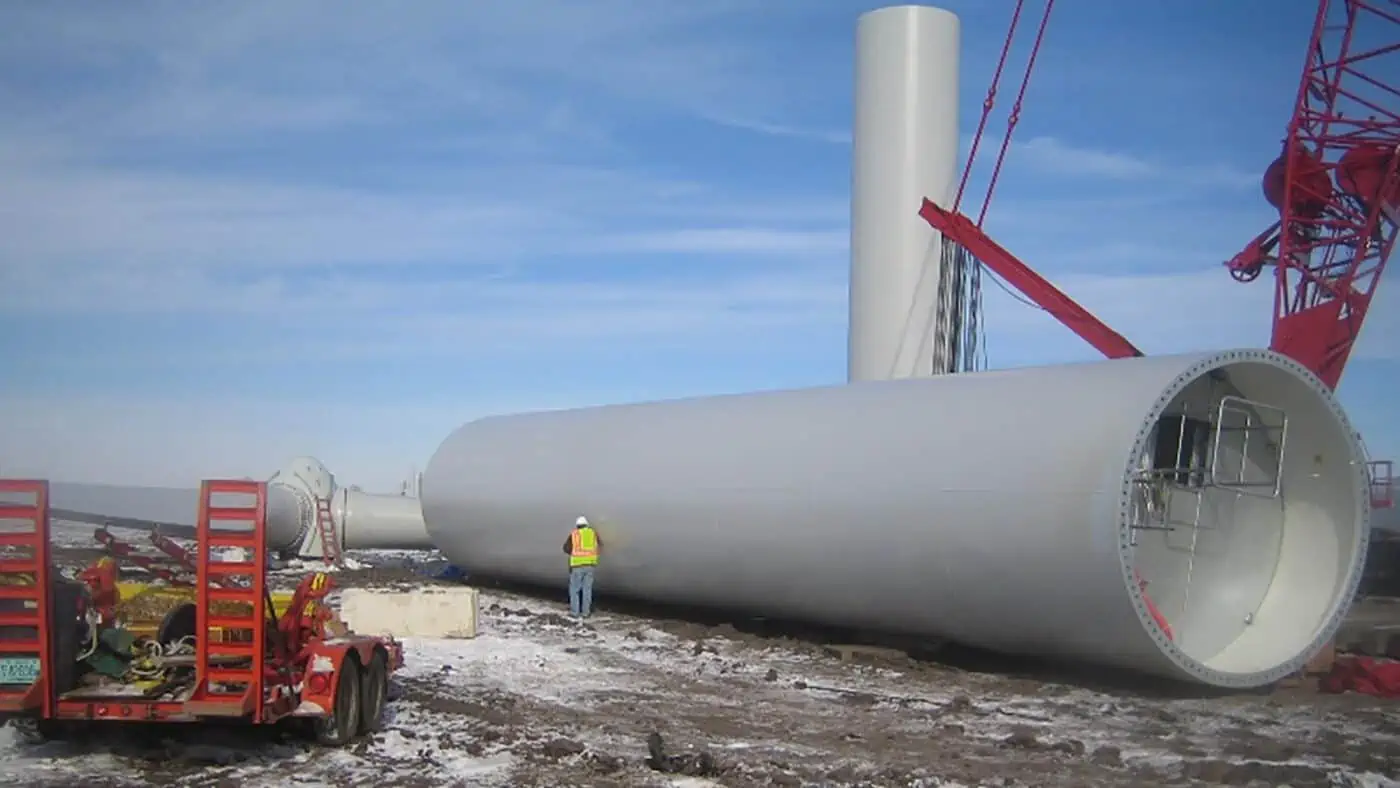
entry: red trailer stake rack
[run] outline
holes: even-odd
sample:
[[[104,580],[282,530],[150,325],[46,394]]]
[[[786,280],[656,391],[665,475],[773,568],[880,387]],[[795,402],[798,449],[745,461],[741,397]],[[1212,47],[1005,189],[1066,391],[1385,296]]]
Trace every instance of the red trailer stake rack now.
[[[304,577],[280,619],[273,610],[266,568],[267,488],[265,482],[213,480],[202,482],[197,524],[196,601],[170,613],[155,639],[133,639],[115,627],[100,629],[82,584],[62,578],[51,566],[47,481],[0,479],[0,543],[0,719],[33,720],[42,734],[90,721],[193,722],[215,719],[261,724],[300,720],[320,743],[338,747],[378,727],[387,695],[388,675],[403,665],[402,648],[393,638],[342,633],[324,597],[335,587],[329,575],[317,573]],[[99,669],[92,656],[105,647],[120,657]]]

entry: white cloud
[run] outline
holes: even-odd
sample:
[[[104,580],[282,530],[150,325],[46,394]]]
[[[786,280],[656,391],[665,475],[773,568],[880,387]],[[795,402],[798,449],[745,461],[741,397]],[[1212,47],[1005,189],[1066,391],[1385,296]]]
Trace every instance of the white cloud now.
[[[415,4],[410,14],[395,6],[368,4],[347,7],[322,0],[242,0],[194,5],[163,2],[126,3],[67,13],[30,5],[7,8],[2,26],[25,34],[9,36],[11,62],[54,62],[100,75],[123,65],[138,78],[117,83],[96,77],[102,89],[68,96],[63,105],[30,122],[67,122],[77,110],[100,111],[107,116],[100,133],[110,136],[232,135],[251,131],[290,130],[347,123],[387,124],[404,114],[471,119],[477,127],[508,129],[539,115],[542,96],[595,93],[610,99],[661,105],[695,115],[735,116],[776,123],[790,94],[783,70],[763,67],[777,62],[772,49],[744,32],[767,15],[750,4],[727,0],[696,4],[654,3],[643,0],[600,0],[585,7],[561,0],[496,0],[466,4],[428,1]]]
[[[1075,147],[1066,144],[1055,138],[1042,136],[1012,143],[1019,160],[1043,172],[1062,175],[1098,176],[1116,179],[1138,179],[1157,175],[1159,171],[1157,167],[1138,157],[1124,153]]]
[[[830,129],[808,128],[720,115],[707,115],[708,119],[719,124],[771,136],[810,140],[837,145],[849,145],[853,138],[849,131]]]
[[[1188,165],[1166,161],[1121,148],[1085,146],[1048,135],[1030,136],[1020,135],[1013,137],[1002,172],[1053,176],[1062,189],[1066,179],[1098,179],[1123,182],[1152,181],[1163,187],[1215,188],[1242,190],[1259,187],[1264,171],[1251,172],[1224,164]],[[974,172],[984,177],[989,175],[1002,141],[996,135],[983,135]],[[972,135],[965,135],[960,146],[964,153],[970,149]]]
[[[739,227],[733,228],[687,229],[662,232],[639,232],[619,237],[603,237],[597,241],[598,248],[605,251],[650,252],[691,254],[736,253],[744,254],[819,255],[845,254],[849,247],[849,232],[844,228],[825,230],[797,230]]]

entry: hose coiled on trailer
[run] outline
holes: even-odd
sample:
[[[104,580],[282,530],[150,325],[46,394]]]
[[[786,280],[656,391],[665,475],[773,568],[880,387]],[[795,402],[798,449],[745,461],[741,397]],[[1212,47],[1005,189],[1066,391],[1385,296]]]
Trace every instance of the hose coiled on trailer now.
[[[154,640],[145,641],[138,647],[141,653],[131,664],[128,671],[129,676],[136,680],[147,681],[156,681],[165,679],[174,667],[164,664],[163,657],[182,656],[193,654],[197,651],[193,634],[167,644]]]

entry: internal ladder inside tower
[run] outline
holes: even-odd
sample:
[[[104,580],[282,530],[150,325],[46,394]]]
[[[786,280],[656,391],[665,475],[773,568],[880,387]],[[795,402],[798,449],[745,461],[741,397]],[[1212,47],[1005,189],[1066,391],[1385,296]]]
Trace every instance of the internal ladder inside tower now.
[[[1169,541],[1176,530],[1189,529],[1189,542],[1176,548],[1186,552],[1186,566],[1178,615],[1185,615],[1190,604],[1204,505],[1209,494],[1279,499],[1289,419],[1282,409],[1233,394],[1216,395],[1217,381],[1213,381],[1210,400],[1193,412],[1187,400],[1160,418],[1154,430],[1153,444],[1143,458],[1145,466],[1134,475],[1131,545],[1136,546],[1141,531],[1159,531]]]
[[[1195,531],[1200,528],[1205,494],[1214,489],[1239,495],[1277,498],[1282,492],[1281,484],[1289,416],[1280,408],[1227,393],[1195,412],[1185,403],[1160,418],[1155,428],[1153,444],[1133,477],[1134,494],[1131,518],[1134,545],[1139,531],[1173,531],[1184,528],[1193,530],[1192,549],[1194,553]]]

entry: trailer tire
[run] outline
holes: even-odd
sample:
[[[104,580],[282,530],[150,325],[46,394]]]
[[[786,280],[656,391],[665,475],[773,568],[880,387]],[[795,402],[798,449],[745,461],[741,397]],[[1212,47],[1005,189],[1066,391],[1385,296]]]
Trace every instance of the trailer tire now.
[[[157,631],[157,639],[162,645],[196,635],[197,628],[197,606],[193,603],[182,603],[168,611],[161,621]]]
[[[381,730],[383,722],[382,718],[388,693],[387,655],[381,648],[375,648],[368,670],[363,675],[360,710],[359,734],[375,733]]]
[[[361,715],[361,670],[357,659],[351,653],[344,660],[340,669],[334,705],[331,714],[314,721],[316,743],[327,746],[340,747],[347,745],[358,735]]]
[[[77,661],[83,647],[87,627],[79,615],[79,601],[87,591],[81,583],[60,578],[51,582],[52,619],[54,624],[53,642],[54,656],[51,673],[51,689],[56,696],[76,688],[82,668]]]

